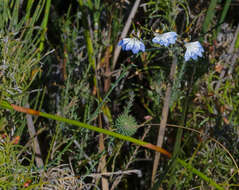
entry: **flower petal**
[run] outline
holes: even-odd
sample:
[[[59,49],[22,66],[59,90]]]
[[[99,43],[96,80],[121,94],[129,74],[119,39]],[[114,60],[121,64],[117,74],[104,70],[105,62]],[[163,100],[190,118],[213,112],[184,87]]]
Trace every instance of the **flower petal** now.
[[[156,35],[152,40],[153,43],[156,43],[161,45],[164,46],[168,47],[170,44],[174,44],[176,42],[177,38],[177,33],[173,32],[166,32],[168,33],[160,34]]]
[[[192,58],[193,60],[197,60],[199,58],[197,57],[202,57],[203,55],[201,54],[205,51],[204,50],[201,44],[197,41],[196,42],[192,42],[188,43],[185,44],[186,50],[185,56],[184,57],[185,61],[191,60],[189,59]]]
[[[130,50],[134,47],[134,43],[135,42],[132,41],[128,42],[125,49],[126,51]]]
[[[145,46],[141,41],[140,46],[140,50],[143,52],[145,52]]]
[[[139,51],[143,51],[144,53],[145,49],[145,45],[139,40],[135,38],[125,38],[119,42],[118,45],[122,47],[122,50],[128,51],[130,50],[135,54],[139,52]]]

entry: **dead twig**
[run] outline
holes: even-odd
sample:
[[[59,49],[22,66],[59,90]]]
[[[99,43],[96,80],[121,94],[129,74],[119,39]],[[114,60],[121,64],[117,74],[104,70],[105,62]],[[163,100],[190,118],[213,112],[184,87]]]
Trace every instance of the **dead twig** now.
[[[36,164],[38,168],[43,168],[44,164],[43,163],[40,147],[39,142],[36,135],[36,132],[32,118],[32,116],[28,114],[26,116],[27,120],[27,124],[29,133],[31,138],[35,138],[33,140],[33,144],[32,146],[33,150],[35,153],[35,158]],[[29,108],[29,104],[27,102],[26,107]]]
[[[171,82],[174,81],[174,77],[176,70],[177,59],[176,56],[173,56],[173,59],[170,71],[170,75],[169,80],[170,80],[168,84],[165,96],[164,102],[161,119],[159,132],[158,133],[157,146],[162,147],[164,137],[167,121],[169,109],[169,105],[171,93],[171,89],[172,87]],[[160,158],[160,153],[156,151],[155,156],[153,166],[151,182],[152,187],[153,186],[155,179],[155,178],[157,171]]]
[[[96,174],[92,174],[84,176],[85,177],[89,177],[98,178],[104,176],[120,175],[126,175],[137,174],[140,178],[142,175],[142,174],[141,170],[134,169],[132,170],[120,171],[122,170],[115,172],[109,172]]]
[[[105,156],[105,153],[100,159],[100,161],[98,166],[98,170],[103,173],[107,173],[106,154]],[[105,148],[104,143],[104,138],[103,134],[100,134],[99,137],[99,151],[100,153],[104,152]],[[103,176],[102,175],[102,180],[101,178],[102,184],[102,189],[107,190],[109,190],[109,184],[108,179]],[[102,122],[101,113],[99,116],[99,125],[102,129]]]

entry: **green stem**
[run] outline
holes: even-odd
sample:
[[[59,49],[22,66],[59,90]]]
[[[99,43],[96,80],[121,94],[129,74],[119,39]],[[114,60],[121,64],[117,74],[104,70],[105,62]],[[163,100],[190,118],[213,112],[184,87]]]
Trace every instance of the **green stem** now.
[[[78,121],[72,120],[65,118],[64,118],[60,116],[50,114],[42,112],[39,112],[39,116],[40,116],[51,119],[63,122],[76,126],[81,127],[94,131],[105,134],[106,135],[112,136],[119,139],[134,143],[135,144],[145,147],[149,147],[148,146],[150,143],[139,140],[132,137],[122,135],[118,133],[114,132],[101,128],[97,127],[84,123]]]
[[[180,125],[185,126],[188,109],[189,97],[189,95],[191,91],[192,86],[192,82],[191,82],[188,90],[184,104],[183,114],[181,118],[181,121]],[[175,157],[177,153],[178,154],[180,150],[181,144],[181,142],[183,131],[182,127],[181,129],[180,127],[177,131],[175,144],[174,147],[173,154]],[[181,70],[182,74],[184,72],[186,64],[186,62],[184,62],[182,67]],[[195,68],[197,67],[194,67],[194,70],[192,76],[191,81],[193,80],[193,76],[195,72]],[[179,78],[181,78],[180,76]]]
[[[90,32],[87,21],[87,18],[88,14],[86,12],[86,7],[84,5],[83,0],[78,0],[79,5],[82,12],[82,21],[84,29],[84,34],[86,41],[88,57],[88,60],[90,64],[94,71],[96,70],[96,64],[94,52],[93,43],[91,39]],[[94,76],[94,83],[97,84],[96,78]]]
[[[211,179],[209,178],[201,172],[194,168],[193,166],[178,158],[177,157],[176,161],[186,168],[193,173],[197,175],[202,179],[209,183],[212,186],[219,190],[223,190],[224,189]]]
[[[214,16],[217,3],[218,0],[211,0],[209,7],[207,11],[207,13],[203,24],[202,29],[203,34],[207,33],[209,29],[210,22],[211,22]],[[200,39],[200,41],[203,41],[203,35]]]
[[[180,123],[180,125],[185,126],[186,126],[187,115],[189,102],[190,96],[189,96],[192,89],[193,82],[193,78],[196,71],[196,66],[195,66],[192,73],[190,82],[189,87],[187,91],[186,96],[184,103],[184,107]],[[178,128],[177,131],[176,138],[173,151],[173,157],[177,158],[179,156],[181,148],[181,141],[183,133],[183,129],[182,128]],[[172,176],[174,174],[177,163],[175,159],[172,164],[172,168],[173,168],[171,172]],[[180,75],[184,71],[186,66],[186,62],[184,62],[182,67],[181,70]],[[174,181],[172,177],[169,183],[171,185],[175,184],[174,183]],[[180,76],[179,78],[181,78]]]
[[[163,145],[163,141],[166,128],[167,120],[168,120],[169,106],[171,96],[171,92],[172,88],[171,82],[174,81],[174,76],[176,72],[177,62],[177,57],[174,55],[172,58],[172,64],[170,69],[170,73],[169,80],[170,80],[167,85],[167,89],[165,95],[165,97],[163,105],[162,114],[160,123],[160,127],[158,131],[157,146],[161,146],[160,147]],[[155,179],[159,163],[160,159],[160,155],[161,154],[157,153],[155,155],[152,172],[151,185],[153,186]]]
[[[11,104],[11,105],[5,101],[1,101],[0,103],[0,107],[2,107],[6,109],[14,110],[28,114],[39,116],[46,118],[51,119],[58,121],[64,122],[69,124],[72,125],[84,128],[101,133],[115,137],[120,139],[123,140],[134,143],[135,144],[157,151],[169,157],[171,157],[171,154],[164,149],[161,149],[163,148],[151,144],[147,142],[136,139],[132,137],[122,135],[118,133],[114,132],[101,128],[97,127],[84,123],[74,120],[69,119],[59,116],[42,112],[18,106]]]
[[[27,21],[30,17],[31,9],[33,4],[33,0],[28,0],[27,6],[26,9],[26,19]]]
[[[220,31],[221,27],[221,25],[224,21],[225,18],[230,6],[231,2],[231,0],[226,0],[226,2],[224,6],[224,8],[219,21],[219,26],[217,27],[216,36],[217,36]]]
[[[42,51],[43,51],[45,38],[45,34],[47,30],[47,26],[49,14],[50,10],[51,0],[47,0],[45,7],[45,11],[44,18],[42,23],[42,27],[41,25],[43,31],[42,31],[39,49],[40,49],[39,56]]]

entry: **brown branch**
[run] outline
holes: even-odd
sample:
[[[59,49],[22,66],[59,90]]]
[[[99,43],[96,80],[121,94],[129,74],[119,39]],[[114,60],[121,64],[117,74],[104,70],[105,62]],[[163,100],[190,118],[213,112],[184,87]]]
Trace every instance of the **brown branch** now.
[[[170,71],[170,75],[169,80],[170,80],[168,84],[165,96],[164,102],[161,119],[159,132],[158,133],[157,146],[162,147],[163,141],[164,136],[167,122],[168,115],[169,109],[169,105],[171,93],[171,87],[172,89],[171,83],[174,79],[174,77],[176,70],[177,59],[176,56],[173,56],[173,60]],[[151,185],[153,186],[155,179],[156,173],[157,171],[160,158],[160,154],[159,152],[155,152],[155,156],[152,173]]]
[[[103,152],[105,151],[104,141],[104,137],[103,134],[100,134],[99,137],[99,149],[100,153],[103,153],[102,158],[101,156],[100,161],[98,166],[98,170],[102,173],[107,173],[106,156]],[[102,179],[102,189],[107,190],[109,190],[109,184],[108,179],[103,176],[102,175],[101,181]],[[102,122],[101,113],[99,116],[99,125],[102,129]]]
[[[125,38],[129,30],[133,19],[136,13],[140,3],[140,0],[136,0],[132,9],[131,10],[130,14],[127,20],[123,30],[121,34],[120,39]],[[112,70],[113,72],[120,53],[121,47],[117,45],[115,48],[113,58],[113,63]]]
[[[114,172],[98,173],[100,174],[96,173],[94,173],[84,176],[85,177],[90,177],[97,178],[105,176],[121,175],[126,175],[137,174],[138,176],[142,176],[142,172],[141,171],[136,169],[131,169],[133,170],[120,171],[122,170],[115,172]]]
[[[31,138],[33,138],[33,142],[32,147],[35,154],[35,158],[36,164],[38,168],[43,168],[44,164],[43,163],[40,147],[39,142],[36,135],[36,132],[32,118],[32,116],[28,114],[26,115],[27,121],[28,131],[30,135]],[[24,109],[26,109],[29,108],[29,104],[27,102],[26,107],[28,107]],[[27,109],[29,110],[31,109]]]

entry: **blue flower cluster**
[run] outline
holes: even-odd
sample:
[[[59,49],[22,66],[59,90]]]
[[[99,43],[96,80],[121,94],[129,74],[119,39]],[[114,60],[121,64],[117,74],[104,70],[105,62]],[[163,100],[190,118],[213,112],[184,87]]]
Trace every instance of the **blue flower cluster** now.
[[[117,44],[120,46],[122,46],[123,51],[127,51],[131,50],[134,54],[136,54],[140,51],[144,52],[145,51],[145,47],[144,43],[136,38],[124,38]],[[185,44],[186,50],[186,52],[184,56],[185,61],[189,61],[191,57],[193,60],[197,60],[199,58],[197,57],[202,57],[202,52],[203,54],[204,50],[201,44],[197,41],[193,42],[187,43]],[[167,47],[171,44],[175,44],[178,35],[174,32],[166,32],[168,33],[158,34],[152,39],[153,44],[154,43],[159,44],[163,46]]]

